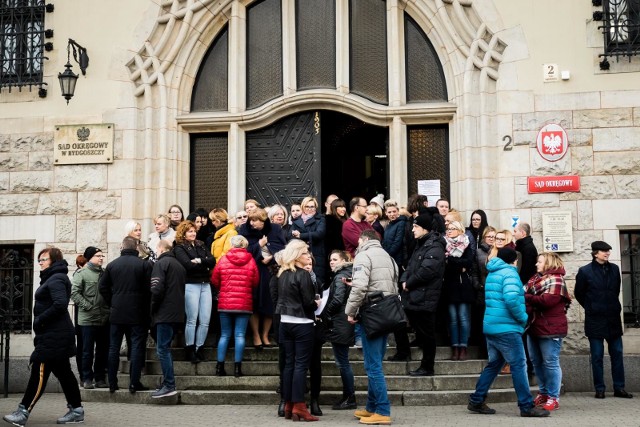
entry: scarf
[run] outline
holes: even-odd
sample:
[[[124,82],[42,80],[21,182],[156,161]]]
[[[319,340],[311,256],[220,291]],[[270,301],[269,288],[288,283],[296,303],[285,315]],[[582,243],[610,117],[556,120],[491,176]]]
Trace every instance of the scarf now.
[[[572,300],[564,279],[565,271],[563,267],[556,269],[547,271],[542,274],[537,272],[527,283],[527,292],[534,295],[541,295],[545,293],[556,295],[560,295],[566,300],[565,307],[568,308]]]
[[[303,213],[301,216],[304,224],[305,223],[309,220],[309,219],[314,217],[315,215],[316,214],[310,215],[308,215]]]
[[[466,249],[469,245],[469,237],[464,233],[455,238],[450,238],[445,236],[446,244],[447,242],[445,255],[453,257],[461,257]]]

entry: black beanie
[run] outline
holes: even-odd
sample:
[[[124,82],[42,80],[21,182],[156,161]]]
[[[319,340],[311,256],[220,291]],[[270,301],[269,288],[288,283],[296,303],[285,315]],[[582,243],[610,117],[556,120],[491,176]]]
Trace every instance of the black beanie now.
[[[504,248],[499,249],[497,253],[497,257],[503,260],[505,263],[510,264],[517,260],[517,253],[516,251],[512,249],[507,247],[502,247]]]
[[[414,224],[415,224],[427,230],[427,231],[431,231],[433,228],[433,217],[430,213],[426,212],[417,216],[414,220]]]
[[[99,248],[91,246],[90,246],[86,248],[83,254],[83,257],[88,261],[95,256],[96,253],[101,252],[102,252]]]

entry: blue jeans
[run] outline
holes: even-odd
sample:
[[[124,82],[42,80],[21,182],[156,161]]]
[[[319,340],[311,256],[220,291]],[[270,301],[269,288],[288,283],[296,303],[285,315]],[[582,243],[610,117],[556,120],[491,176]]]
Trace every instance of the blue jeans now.
[[[362,337],[362,341],[364,360],[364,366],[368,379],[368,392],[366,410],[370,412],[385,416],[390,416],[390,403],[387,393],[387,387],[382,366],[387,344],[387,335],[371,339],[367,338],[363,330]]]
[[[209,323],[211,318],[212,306],[212,298],[211,287],[209,283],[193,284],[187,283],[185,287],[185,309],[186,315],[185,340],[186,346],[195,345],[197,349],[203,346],[208,333]],[[199,324],[196,333],[196,324],[199,320]]]
[[[527,375],[526,358],[521,334],[515,333],[506,333],[495,335],[486,335],[488,355],[489,359],[477,382],[475,392],[470,395],[469,402],[475,404],[479,404],[485,401],[490,387],[506,362],[511,365],[511,374],[518,401],[518,405],[521,411],[527,411],[533,407],[533,399],[531,395],[529,383]]]
[[[355,390],[355,383],[354,376],[351,365],[349,361],[349,346],[344,344],[332,343],[332,347],[336,365],[339,369],[343,387],[343,394],[346,396],[350,396],[354,394]]]
[[[470,329],[470,309],[471,305],[466,303],[460,303],[456,304],[448,304],[450,333],[451,337],[451,347],[467,347]]]
[[[527,335],[528,352],[538,381],[539,389],[539,393],[555,398],[559,397],[562,378],[562,372],[559,358],[562,347],[562,338],[549,338],[535,337]]]
[[[282,375],[282,398],[286,401],[296,403],[305,402],[305,397],[306,375],[309,367],[314,341],[314,323],[288,323],[282,322],[280,325],[280,338],[279,342],[280,346],[284,345],[285,357],[285,363]]]
[[[623,347],[622,336],[610,339],[607,339],[608,351],[610,357],[613,383],[614,390],[621,390],[625,388],[625,379],[623,359]],[[592,370],[594,385],[596,391],[605,391],[606,388],[603,375],[604,339],[598,338],[589,338]]]
[[[156,326],[156,352],[161,365],[163,376],[162,386],[169,388],[176,389],[173,362],[171,351],[171,344],[174,334],[174,325],[170,323],[158,323]]]
[[[217,362],[224,362],[229,341],[233,329],[235,344],[235,362],[242,362],[244,347],[245,349],[245,338],[247,326],[250,316],[248,313],[242,313],[220,312],[219,315],[220,319],[221,333],[217,350]]]
[[[95,379],[97,381],[104,381],[106,376],[108,355],[109,351],[109,343],[110,327],[108,323],[104,325],[86,326],[80,326],[82,337],[82,377],[83,381],[91,381]]]
[[[120,350],[124,334],[129,333],[131,337],[130,377],[130,385],[140,385],[141,371],[144,363],[146,342],[148,329],[146,325],[111,324],[111,334],[108,363],[108,375],[110,388],[117,387],[118,383],[117,376],[120,359]]]

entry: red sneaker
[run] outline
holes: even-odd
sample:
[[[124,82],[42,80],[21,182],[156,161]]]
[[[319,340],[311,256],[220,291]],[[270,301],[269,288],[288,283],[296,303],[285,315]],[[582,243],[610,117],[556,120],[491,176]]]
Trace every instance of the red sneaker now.
[[[538,394],[536,398],[534,400],[534,406],[539,407],[545,405],[548,399],[548,395],[542,394]]]
[[[549,397],[545,404],[544,403],[543,409],[550,411],[556,410],[559,409],[559,403],[557,398]]]

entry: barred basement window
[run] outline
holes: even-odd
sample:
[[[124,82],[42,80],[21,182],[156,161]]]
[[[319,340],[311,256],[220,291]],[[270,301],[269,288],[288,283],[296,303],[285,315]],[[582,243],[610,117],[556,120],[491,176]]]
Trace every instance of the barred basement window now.
[[[605,58],[603,62],[606,62],[606,57],[613,57],[628,56],[630,61],[632,56],[640,55],[640,0],[601,0],[603,8],[602,13],[594,12],[594,19],[601,18],[604,24],[598,27],[603,30],[605,52],[601,56]],[[600,2],[594,1],[594,5]]]
[[[43,69],[44,27],[45,5],[44,0],[0,0],[0,87],[16,87],[21,88],[27,86],[41,86],[43,82]]]

